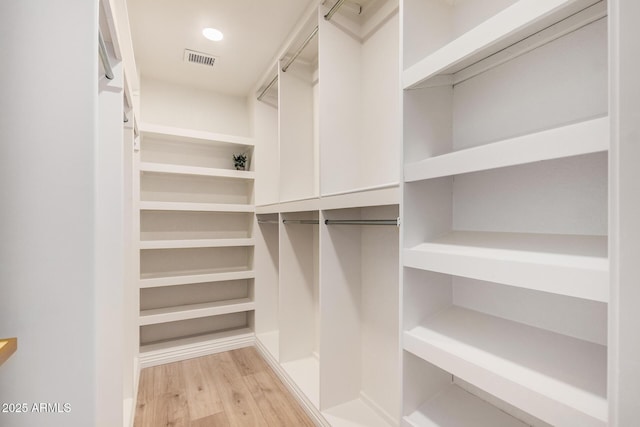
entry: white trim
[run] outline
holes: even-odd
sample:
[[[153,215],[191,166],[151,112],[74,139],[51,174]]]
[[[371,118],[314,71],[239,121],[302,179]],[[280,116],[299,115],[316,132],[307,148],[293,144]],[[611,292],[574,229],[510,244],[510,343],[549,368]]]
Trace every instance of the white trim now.
[[[189,343],[180,345],[179,342],[188,340],[177,340],[175,345],[164,349],[160,349],[149,351],[145,351],[142,347],[140,355],[140,369],[170,363],[237,349],[251,346],[255,344],[255,334],[248,329],[245,332],[234,330],[230,332],[228,337],[223,337]],[[215,336],[224,334],[212,334]]]
[[[321,427],[331,427],[319,410],[298,387],[277,360],[275,360],[266,347],[261,343],[259,339],[255,339],[255,346],[266,361],[287,388],[316,426]]]

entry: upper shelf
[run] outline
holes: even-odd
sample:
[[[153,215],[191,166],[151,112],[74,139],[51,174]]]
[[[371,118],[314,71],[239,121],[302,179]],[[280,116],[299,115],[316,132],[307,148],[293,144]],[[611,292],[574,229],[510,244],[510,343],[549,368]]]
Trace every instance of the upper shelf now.
[[[336,193],[322,195],[320,199],[320,207],[324,210],[373,206],[394,205],[399,203],[400,195],[399,184],[396,182],[388,184],[372,187],[362,188]]]
[[[294,212],[312,211],[332,209],[341,209],[363,207],[376,206],[395,205],[399,203],[400,195],[399,183],[392,183],[371,187],[355,189],[336,193],[326,194],[316,197],[304,199],[285,201],[267,205],[257,206],[255,211],[259,214],[281,213]]]
[[[607,348],[603,346],[466,309],[452,307],[404,334],[404,348],[419,357],[483,389],[501,399],[553,425],[590,426],[606,426],[608,409],[606,394],[607,382]]]
[[[180,211],[220,212],[255,212],[254,205],[244,204],[209,203],[181,202],[148,201],[141,201],[139,205],[140,210]]]
[[[144,162],[140,164],[140,172],[148,172],[170,174],[192,175],[225,178],[243,179],[252,180],[256,177],[254,171],[245,171],[228,169],[188,166],[160,163]]]
[[[506,61],[516,55],[526,52],[573,30],[606,14],[606,5],[602,1],[597,7],[586,9],[598,2],[598,0],[520,0],[483,22],[406,69],[403,73],[402,79],[404,89],[418,88],[437,76],[450,75],[499,53],[489,64],[482,64],[482,68],[486,69]],[[516,43],[521,42],[535,34],[523,46],[513,47]],[[455,82],[450,78],[449,84]],[[581,10],[586,11],[578,16]],[[567,22],[561,22],[567,18]]]
[[[406,182],[422,180],[530,163],[604,151],[608,151],[609,143],[609,117],[603,117],[544,131],[453,152],[405,165],[404,173]]]
[[[248,147],[252,147],[255,143],[253,138],[215,133],[160,125],[148,123],[140,123],[139,128],[140,132],[145,135],[160,139],[167,139],[175,141],[195,142],[219,145],[233,144]]]
[[[427,270],[558,294],[598,301],[607,302],[609,298],[609,283],[607,249],[607,237],[601,236],[556,235],[497,232],[454,231],[445,237],[404,250],[404,266]]]

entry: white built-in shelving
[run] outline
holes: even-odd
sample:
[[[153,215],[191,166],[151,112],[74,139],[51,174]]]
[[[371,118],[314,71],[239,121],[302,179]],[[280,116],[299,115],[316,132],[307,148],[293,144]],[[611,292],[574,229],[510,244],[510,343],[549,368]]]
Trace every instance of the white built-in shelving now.
[[[404,1],[402,85],[404,89],[403,280],[403,424],[411,426],[581,425],[603,426],[608,424],[607,375],[607,306],[610,296],[608,246],[608,154],[610,127],[608,112],[607,2],[584,0],[443,2],[423,0]]]
[[[573,419],[578,425],[606,425],[607,408],[606,393],[606,346],[591,343],[496,317],[457,307],[452,307],[404,333],[404,349],[423,359],[428,360],[454,375],[462,377],[488,392],[528,412],[538,412],[555,425],[561,424],[562,420]]]
[[[256,209],[256,345],[319,425],[350,426],[393,426],[400,420],[399,396],[400,392],[398,301],[399,232],[397,226],[327,225],[325,219],[398,219],[401,195],[399,59],[399,2],[374,0],[362,5],[362,11],[344,5],[327,21],[324,16],[333,4],[322,4],[302,21],[272,71],[278,74],[277,90],[272,87],[254,107],[257,140],[256,171],[257,204]],[[317,33],[286,70],[282,69],[317,25]]]
[[[146,365],[178,360],[225,348],[234,348],[251,340],[247,334],[253,331],[255,303],[254,294],[253,248],[255,243],[253,235],[253,185],[255,177],[251,167],[253,142],[251,138],[232,136],[144,123],[140,125],[142,140],[138,167],[140,174],[139,187],[140,237],[138,246],[140,255],[140,310],[139,317],[141,362]],[[247,170],[234,170],[233,154],[247,154]]]

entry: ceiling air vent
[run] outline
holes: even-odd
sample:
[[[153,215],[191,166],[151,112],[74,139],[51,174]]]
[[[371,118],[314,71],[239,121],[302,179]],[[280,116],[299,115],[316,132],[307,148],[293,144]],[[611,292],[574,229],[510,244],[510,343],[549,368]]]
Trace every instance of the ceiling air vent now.
[[[215,63],[217,58],[213,56],[208,54],[187,49],[185,49],[184,56],[184,62],[202,65],[210,67],[213,67]]]

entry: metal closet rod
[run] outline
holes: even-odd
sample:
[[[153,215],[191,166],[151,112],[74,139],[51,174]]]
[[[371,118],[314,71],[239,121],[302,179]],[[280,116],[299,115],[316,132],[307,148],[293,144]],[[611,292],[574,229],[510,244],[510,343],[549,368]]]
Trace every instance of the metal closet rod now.
[[[333,220],[329,219],[325,220],[325,225],[387,225],[400,226],[400,218],[395,219],[385,219],[363,220]]]
[[[98,34],[99,38],[99,55],[105,71],[105,77],[111,81],[114,77],[113,71],[109,60],[104,40],[100,30],[99,30]]]
[[[279,221],[277,220],[264,220],[258,219],[258,223],[261,224],[279,224]]]
[[[303,42],[293,55],[282,68],[282,72],[286,72],[290,66],[297,58],[302,52],[314,37],[317,35],[318,31],[318,26],[316,26],[311,33]]]
[[[325,20],[330,20],[332,17],[342,5],[345,1],[346,0],[338,0],[331,8],[326,15],[324,15]]]
[[[284,224],[304,224],[317,225],[319,224],[319,220],[291,220],[283,219],[282,222]]]
[[[286,72],[290,66],[297,58],[302,52],[313,38],[317,35],[318,31],[318,26],[316,26],[311,33],[303,42],[293,55],[282,68],[282,72]],[[332,7],[324,17],[328,22],[332,17],[342,5],[345,0],[338,0]],[[277,74],[269,83],[260,93],[257,98],[258,100],[262,100],[266,93],[275,83],[279,79]]]

